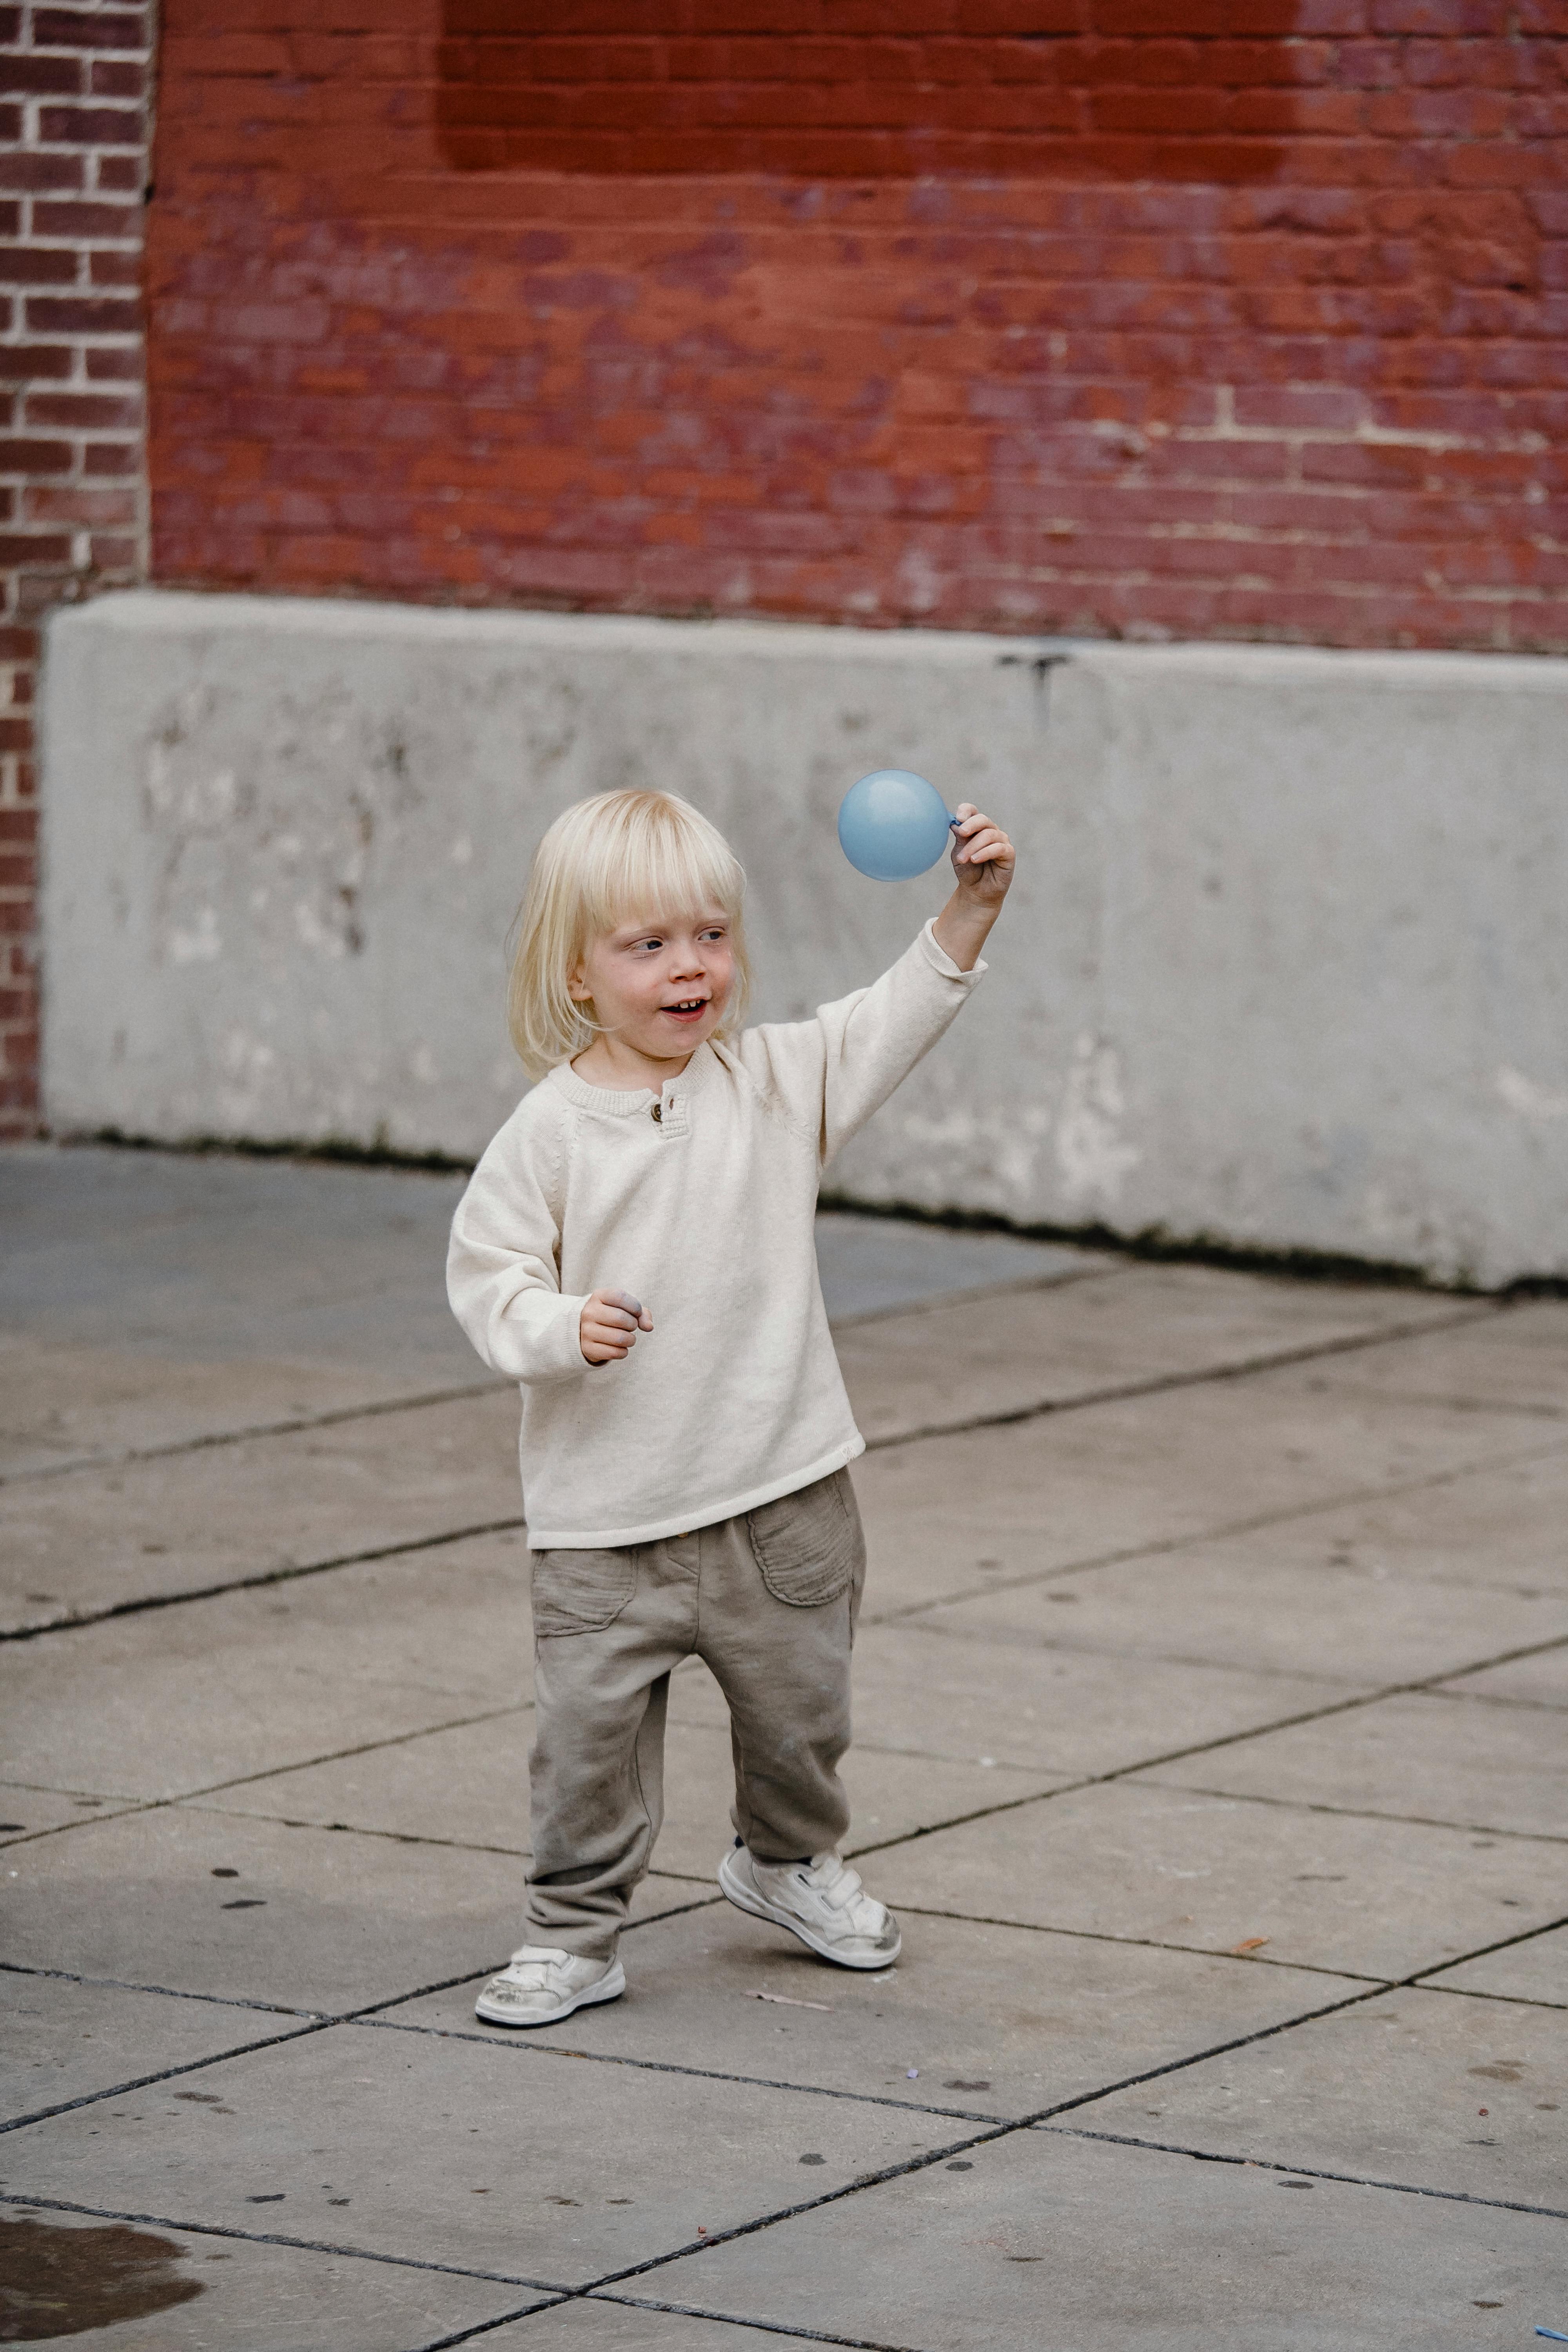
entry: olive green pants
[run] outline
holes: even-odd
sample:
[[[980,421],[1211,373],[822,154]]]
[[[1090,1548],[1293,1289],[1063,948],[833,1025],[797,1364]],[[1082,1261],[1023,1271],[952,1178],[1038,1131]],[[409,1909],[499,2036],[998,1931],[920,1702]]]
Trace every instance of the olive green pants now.
[[[636,1885],[646,1874],[663,1816],[663,1748],[670,1673],[685,1657],[701,1657],[717,1679],[730,1709],[735,1786],[731,1820],[740,1837],[763,1860],[798,1859],[837,1847],[848,1825],[848,1807],[837,1767],[850,1740],[849,1664],[866,1560],[859,1517],[847,1470],[751,1512],[659,1541],[605,1550],[552,1549],[531,1555],[536,1664],[536,1738],[531,1760],[533,1860],[529,1873],[528,1941],[588,1957],[611,1958]]]

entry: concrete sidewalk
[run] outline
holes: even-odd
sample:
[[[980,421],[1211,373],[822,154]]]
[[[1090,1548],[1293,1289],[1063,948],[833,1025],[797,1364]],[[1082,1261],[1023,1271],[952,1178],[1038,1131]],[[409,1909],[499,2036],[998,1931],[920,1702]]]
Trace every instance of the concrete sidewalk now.
[[[872,1555],[858,1661],[852,1852],[906,1927],[898,1969],[868,1980],[835,1972],[719,1899],[711,1873],[728,1837],[729,1738],[705,1668],[681,1669],[671,1699],[668,1821],[626,1948],[628,1996],[543,2035],[503,2036],[472,2019],[474,1986],[520,1939],[531,1684],[512,1393],[488,1378],[445,1314],[439,1260],[458,1179],[370,1170],[31,1147],[0,1155],[4,1989],[8,2004],[0,2188],[1,2342],[83,2334],[105,2352],[417,2352],[472,2339],[521,2352],[729,2352],[800,2338],[898,2352],[1401,2352],[1531,2345],[1534,2324],[1568,2327],[1568,1305],[1284,1283],[847,1217],[823,1221],[824,1276],[868,1454],[856,1472]]]

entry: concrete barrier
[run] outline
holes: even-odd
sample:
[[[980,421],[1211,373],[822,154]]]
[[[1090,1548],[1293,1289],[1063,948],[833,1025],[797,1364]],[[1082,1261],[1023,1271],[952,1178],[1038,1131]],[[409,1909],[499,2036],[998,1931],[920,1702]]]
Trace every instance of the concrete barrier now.
[[[1016,835],[1023,862],[986,990],[937,1053],[831,1172],[835,1189],[867,1201],[994,1212],[1017,1222],[1351,1254],[1489,1285],[1568,1266],[1568,661],[1209,646],[1146,646],[136,592],[61,612],[49,627],[45,701],[46,1102],[57,1130],[350,1141],[468,1155],[480,1148],[521,1090],[501,1014],[505,940],[532,841],[563,804],[598,787],[645,782],[685,791],[729,831],[748,867],[762,1017],[790,1018],[872,976],[942,900],[942,878],[879,887],[847,867],[833,836],[837,799],[864,769],[906,763],[994,812]]]

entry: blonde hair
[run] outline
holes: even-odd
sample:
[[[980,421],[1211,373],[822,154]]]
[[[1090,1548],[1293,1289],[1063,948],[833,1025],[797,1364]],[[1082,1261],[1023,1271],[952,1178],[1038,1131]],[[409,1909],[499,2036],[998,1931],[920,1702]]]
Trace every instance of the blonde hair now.
[[[517,923],[509,991],[509,1024],[514,1046],[529,1075],[535,1078],[584,1051],[603,1028],[591,1003],[573,1001],[571,977],[595,940],[627,920],[673,919],[716,904],[729,917],[735,977],[716,1035],[726,1036],[741,1024],[752,980],[742,924],[744,871],[718,829],[685,799],[660,791],[621,790],[596,794],[568,808],[547,830],[533,857]]]

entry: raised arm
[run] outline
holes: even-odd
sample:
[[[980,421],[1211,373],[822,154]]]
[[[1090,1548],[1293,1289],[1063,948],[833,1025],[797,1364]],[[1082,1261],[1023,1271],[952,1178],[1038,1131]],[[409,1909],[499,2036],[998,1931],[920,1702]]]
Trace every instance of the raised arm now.
[[[742,1039],[742,1059],[800,1128],[816,1137],[820,1160],[826,1161],[868,1119],[947,1028],[980,976],[979,950],[993,926],[1012,877],[1014,852],[1005,834],[964,803],[952,852],[956,886],[948,904],[893,967],[868,987],[819,1008],[813,1021],[760,1027]]]

